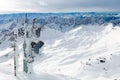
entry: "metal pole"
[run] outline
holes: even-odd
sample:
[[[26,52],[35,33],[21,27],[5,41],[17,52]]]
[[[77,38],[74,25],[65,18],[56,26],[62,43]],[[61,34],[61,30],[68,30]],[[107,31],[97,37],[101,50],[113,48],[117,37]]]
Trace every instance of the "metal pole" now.
[[[26,31],[28,21],[27,18],[27,13],[25,14],[25,18],[24,31],[24,41],[23,46],[24,52],[23,65],[23,70],[26,74],[28,71],[28,67],[27,58],[27,54],[26,50],[27,52],[26,47],[27,47],[26,40],[26,33],[27,29]]]
[[[15,52],[16,48],[15,50],[16,47],[14,42],[14,76],[16,76],[16,55],[15,57],[16,54]]]
[[[17,24],[16,28],[14,32],[14,47],[13,45],[14,49],[14,76],[17,76],[17,72],[18,62],[17,58],[18,60],[18,56],[17,52],[19,52],[15,50],[17,50],[17,43],[18,31],[18,18],[17,20]]]

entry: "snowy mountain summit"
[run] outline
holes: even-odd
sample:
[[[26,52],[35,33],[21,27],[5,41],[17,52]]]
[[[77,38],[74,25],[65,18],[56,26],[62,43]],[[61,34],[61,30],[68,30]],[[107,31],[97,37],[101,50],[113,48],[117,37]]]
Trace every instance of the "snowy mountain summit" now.
[[[43,22],[44,23],[45,23],[42,29],[41,28],[40,38],[36,39],[45,42],[44,46],[40,50],[40,55],[36,55],[33,62],[32,67],[33,73],[27,74],[23,71],[23,61],[24,51],[23,49],[24,37],[21,31],[22,31],[24,23],[24,14],[16,14],[0,15],[0,69],[0,80],[54,80],[106,80],[119,80],[120,78],[120,61],[119,63],[120,57],[120,37],[119,39],[120,33],[120,23],[119,25],[120,19],[120,13],[45,13],[47,14],[39,13],[32,13],[28,14],[28,28],[30,28],[32,24],[32,20],[35,18],[38,18],[38,22],[35,26],[41,26]],[[10,47],[10,43],[14,41],[11,40],[13,40],[12,36],[14,31],[16,27],[16,21],[17,17],[19,19],[17,24],[20,34],[19,35],[17,45],[18,43],[18,51],[17,53],[19,54],[18,59],[19,64],[18,65],[18,73],[16,77],[14,75],[14,52],[12,47]],[[36,38],[32,37],[28,40],[32,40]]]

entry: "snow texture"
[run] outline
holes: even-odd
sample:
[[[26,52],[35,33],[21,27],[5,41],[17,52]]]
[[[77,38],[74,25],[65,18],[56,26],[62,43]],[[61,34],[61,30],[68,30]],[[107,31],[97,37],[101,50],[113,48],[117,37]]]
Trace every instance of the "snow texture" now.
[[[100,80],[120,80],[120,61],[119,63],[120,57],[120,27],[118,26],[112,26],[114,25],[110,23],[107,25],[100,25],[96,24],[92,25],[93,24],[87,25],[81,25],[73,29],[68,30],[64,32],[59,31],[55,29],[45,26],[41,34],[40,40],[42,40],[45,44],[42,50],[41,51],[41,55],[39,55],[35,58],[35,62],[33,64],[33,70],[34,72],[28,75],[24,73],[23,72],[23,51],[22,47],[23,41],[23,37],[19,37],[18,42],[19,65],[18,69],[18,73],[17,77],[14,77],[14,72],[13,67],[14,69],[13,56],[13,50],[9,45],[9,41],[7,41],[9,37],[10,36],[8,36],[4,39],[0,45],[0,80],[51,80]],[[0,36],[1,39],[4,36]]]

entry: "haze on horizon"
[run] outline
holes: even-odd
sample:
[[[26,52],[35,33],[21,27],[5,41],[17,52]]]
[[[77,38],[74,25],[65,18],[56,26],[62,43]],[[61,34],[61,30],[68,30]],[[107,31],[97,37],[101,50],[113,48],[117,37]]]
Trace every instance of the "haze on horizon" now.
[[[8,13],[23,12],[96,12],[111,11],[120,11],[120,4],[119,6],[120,0],[97,0],[99,1],[93,0],[23,0],[25,1],[17,0],[0,0],[0,13]]]

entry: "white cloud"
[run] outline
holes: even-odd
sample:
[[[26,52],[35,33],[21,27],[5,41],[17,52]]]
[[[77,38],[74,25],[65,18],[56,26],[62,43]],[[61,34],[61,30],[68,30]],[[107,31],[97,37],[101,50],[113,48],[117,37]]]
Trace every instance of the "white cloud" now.
[[[8,10],[9,11],[11,9],[15,9],[16,7],[16,5],[14,5],[14,1],[12,0],[8,2],[8,0],[0,0],[0,10],[4,10],[2,11]]]
[[[120,11],[120,5],[119,7],[120,0],[97,0],[99,1],[93,0],[0,0],[0,12],[62,12],[67,11],[71,12],[72,10],[72,12],[77,11]]]

